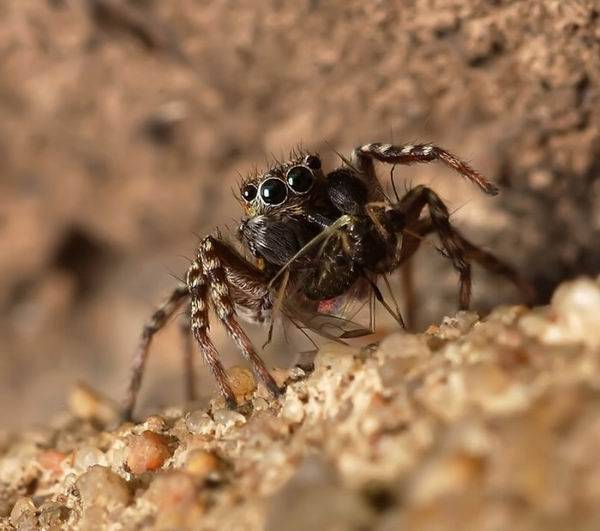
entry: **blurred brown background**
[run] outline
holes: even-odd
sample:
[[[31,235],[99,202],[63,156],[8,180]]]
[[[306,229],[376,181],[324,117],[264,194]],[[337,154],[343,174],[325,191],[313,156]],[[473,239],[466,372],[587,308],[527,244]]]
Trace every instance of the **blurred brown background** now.
[[[270,154],[281,155],[300,142],[337,164],[330,145],[344,154],[363,142],[436,142],[465,157],[504,188],[501,196],[490,200],[439,166],[396,169],[397,178],[431,184],[457,212],[453,219],[466,234],[519,266],[538,287],[542,303],[559,280],[579,274],[600,272],[600,12],[596,0],[419,0],[405,1],[323,0],[280,1],[120,0],[5,0],[0,5],[0,426],[16,426],[38,421],[65,405],[69,387],[80,378],[113,397],[121,397],[127,382],[129,360],[145,318],[176,281],[170,274],[182,276],[199,236],[217,226],[234,225],[240,209],[230,193],[239,176]],[[154,346],[140,405],[172,404],[181,398],[178,326],[171,326]],[[421,327],[456,310],[456,278],[445,260],[426,248],[418,258],[418,288],[422,296]],[[512,287],[477,270],[474,308],[482,312],[499,303],[520,300]],[[214,391],[199,362],[199,374],[205,395]],[[276,343],[272,359],[285,364],[281,343]],[[231,354],[229,345],[215,329],[220,349]]]

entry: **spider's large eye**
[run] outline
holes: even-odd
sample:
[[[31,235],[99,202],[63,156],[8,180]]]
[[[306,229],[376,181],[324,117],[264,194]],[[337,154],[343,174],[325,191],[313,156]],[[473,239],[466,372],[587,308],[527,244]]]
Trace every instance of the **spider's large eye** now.
[[[312,172],[307,168],[303,166],[295,166],[288,171],[286,177],[289,186],[295,193],[302,194],[307,192],[311,189],[314,180]]]
[[[241,193],[242,198],[247,202],[250,202],[254,200],[257,194],[257,188],[256,186],[252,184],[248,184],[242,188]]]
[[[259,192],[262,200],[266,205],[275,206],[282,204],[287,199],[287,188],[285,184],[281,179],[275,178],[267,178],[260,186]]]

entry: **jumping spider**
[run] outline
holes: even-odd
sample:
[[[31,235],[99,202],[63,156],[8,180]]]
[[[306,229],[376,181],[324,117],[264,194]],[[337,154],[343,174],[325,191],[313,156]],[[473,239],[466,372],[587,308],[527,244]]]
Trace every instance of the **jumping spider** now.
[[[349,160],[342,157],[343,165],[326,174],[317,155],[304,152],[293,153],[290,160],[273,166],[244,180],[240,187],[240,200],[245,212],[237,233],[239,241],[252,257],[250,261],[232,245],[219,237],[207,236],[200,242],[195,259],[188,270],[185,283],[177,287],[146,324],[133,361],[133,372],[128,391],[125,413],[128,418],[133,411],[152,337],[183,305],[188,304],[192,332],[226,402],[233,409],[237,405],[224,368],[209,335],[209,305],[250,364],[256,376],[275,397],[281,390],[238,322],[238,317],[255,322],[272,321],[275,311],[297,308],[307,313],[318,312],[319,303],[342,295],[359,282],[367,280],[379,300],[383,300],[376,286],[377,279],[395,271],[413,256],[426,234],[437,233],[444,253],[460,275],[459,308],[468,309],[471,295],[471,261],[509,279],[525,292],[529,288],[512,267],[469,241],[452,226],[448,209],[436,193],[428,187],[417,186],[393,201],[387,198],[375,172],[374,161],[396,165],[439,161],[450,167],[491,196],[497,194],[497,188],[469,165],[445,150],[430,144],[398,146],[373,142],[354,149]],[[192,389],[191,356],[188,352],[188,388]],[[425,208],[429,215],[421,215]]]

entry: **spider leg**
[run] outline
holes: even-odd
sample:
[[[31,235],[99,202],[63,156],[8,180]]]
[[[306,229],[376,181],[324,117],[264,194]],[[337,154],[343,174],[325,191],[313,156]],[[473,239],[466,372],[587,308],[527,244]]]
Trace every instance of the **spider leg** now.
[[[209,235],[201,243],[198,250],[198,257],[195,263],[202,267],[209,298],[218,318],[224,325],[228,333],[244,356],[249,362],[257,378],[262,381],[270,392],[275,396],[281,395],[281,390],[269,372],[264,362],[257,353],[248,337],[239,324],[236,315],[235,302],[246,309],[260,311],[259,305],[270,299],[270,294],[267,282],[252,269],[250,264],[237,255],[227,244]],[[227,392],[228,386],[221,385],[227,381],[222,379],[220,374],[215,373],[222,392],[230,405],[235,405],[235,397],[232,403]],[[192,314],[192,326],[197,321]],[[194,304],[194,296],[191,303]]]
[[[482,248],[473,243],[462,235],[455,227],[453,229],[456,235],[460,240],[467,259],[472,261],[490,272],[504,277],[515,285],[515,286],[522,294],[528,304],[532,304],[535,300],[536,292],[535,288],[511,265],[498,257],[489,251]],[[415,229],[415,239],[418,243],[417,245],[423,241],[426,236],[435,230],[430,220],[421,219]],[[411,251],[411,256],[417,250],[415,249]],[[416,239],[416,235],[421,236]]]
[[[174,289],[170,296],[164,301],[145,324],[137,349],[132,360],[132,373],[126,396],[123,415],[125,419],[130,419],[134,408],[141,384],[143,374],[148,355],[150,345],[155,334],[166,325],[167,322],[183,304],[189,296],[188,288],[183,284]]]
[[[460,277],[460,285],[459,304],[461,309],[468,309],[471,296],[471,266],[467,257],[467,250],[464,245],[464,240],[452,226],[449,221],[450,215],[448,209],[436,193],[424,186],[417,186],[406,194],[397,206],[397,211],[405,215],[407,220],[418,219],[423,208],[427,207],[432,228],[439,236],[445,253],[451,260]],[[420,243],[419,238],[414,234],[410,234],[410,223],[407,227],[408,235],[403,235],[403,242],[400,252],[400,263],[408,259],[417,249]]]
[[[371,179],[376,179],[373,160],[377,160],[385,163],[409,165],[415,163],[426,163],[436,161],[440,161],[453,169],[464,177],[477,185],[486,193],[493,195],[498,194],[498,188],[467,163],[449,152],[437,146],[429,144],[412,145],[408,144],[397,146],[391,144],[371,143],[355,148],[352,154],[352,164]]]
[[[188,271],[187,276],[188,289],[191,295],[191,330],[200,347],[204,360],[213,374],[220,392],[231,409],[237,407],[237,401],[229,383],[224,367],[218,357],[218,353],[208,334],[209,325],[208,312],[208,292],[207,279],[203,272],[202,262],[198,259],[193,262]]]
[[[402,242],[397,265],[403,264],[410,267],[411,258],[427,235],[436,231],[440,236],[443,246],[443,252],[454,261],[456,253],[462,256],[462,261],[476,263],[488,271],[506,278],[518,288],[525,298],[526,302],[531,303],[535,298],[535,289],[511,265],[496,256],[492,253],[475,245],[466,238],[455,228],[449,222],[445,217],[448,211],[439,197],[432,191],[424,187],[417,187],[408,193],[398,206],[405,214],[409,223],[402,237]],[[430,218],[418,218],[422,209],[427,204],[429,208]],[[446,246],[450,233],[451,243],[450,247]],[[461,286],[461,308],[463,303],[463,290]]]
[[[190,402],[196,400],[197,396],[196,391],[194,366],[193,362],[194,352],[193,338],[191,334],[191,305],[188,305],[188,310],[180,320],[179,322],[181,339],[182,343],[183,361],[184,387],[185,399]]]
[[[509,264],[497,257],[492,253],[475,245],[461,235],[457,232],[457,237],[461,240],[461,244],[465,252],[467,260],[471,260],[492,273],[505,277],[517,287],[523,295],[527,304],[533,304],[536,297],[536,292],[533,286],[525,279]]]

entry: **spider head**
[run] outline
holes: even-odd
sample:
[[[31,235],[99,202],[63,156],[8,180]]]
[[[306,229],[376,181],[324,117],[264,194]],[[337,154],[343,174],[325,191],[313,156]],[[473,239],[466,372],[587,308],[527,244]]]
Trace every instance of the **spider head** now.
[[[321,171],[321,161],[317,155],[309,154],[302,154],[284,163],[278,163],[262,173],[254,175],[244,180],[240,187],[240,199],[248,219],[260,216],[265,216],[275,219],[284,219],[288,217],[302,216],[308,203],[313,199],[318,185],[323,179],[323,175]]]
[[[306,228],[302,220],[314,201],[319,196],[324,180],[319,157],[313,154],[299,153],[286,162],[275,164],[262,173],[258,173],[247,178],[240,185],[239,199],[243,206],[245,213],[239,228],[239,237],[246,247],[256,256],[262,256],[270,262],[275,263],[297,250],[305,238]]]

